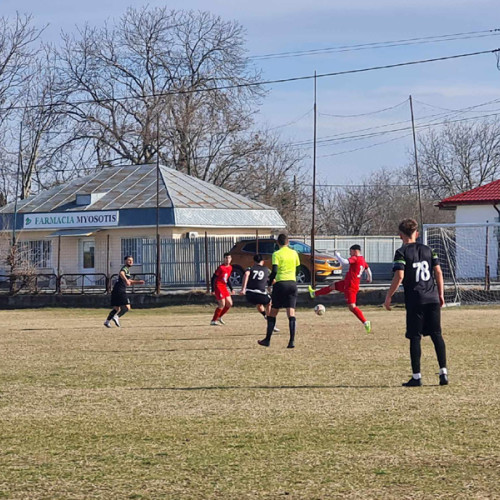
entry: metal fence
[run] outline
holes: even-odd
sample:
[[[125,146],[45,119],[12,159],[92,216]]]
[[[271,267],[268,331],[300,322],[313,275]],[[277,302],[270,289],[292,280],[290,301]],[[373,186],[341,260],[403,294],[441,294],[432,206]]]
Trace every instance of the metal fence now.
[[[109,237],[95,241],[95,248],[80,248],[94,269],[87,271],[75,268],[78,272],[67,272],[77,266],[69,264],[70,252],[61,250],[61,240],[53,240],[50,245],[43,242],[43,259],[38,258],[42,253],[33,251],[39,248],[35,242],[31,242],[29,246],[30,252],[24,254],[31,264],[28,272],[25,267],[9,273],[6,265],[8,249],[2,251],[0,257],[4,267],[0,269],[0,293],[57,294],[109,294],[117,277],[118,268],[117,264],[122,262],[125,255],[133,254],[135,262],[131,275],[136,279],[143,279],[145,284],[131,287],[131,293],[153,293],[156,289],[157,257],[156,238],[122,238],[121,245],[112,247]],[[167,289],[188,287],[208,289],[213,272],[222,261],[223,254],[231,249],[238,240],[256,238],[220,237],[204,235],[205,237],[175,239],[171,238],[160,238],[160,289]],[[376,280],[384,280],[391,277],[391,265],[395,249],[400,246],[401,241],[397,238],[383,236],[379,237],[367,236],[355,237],[334,236],[330,237],[317,237],[316,242],[316,251],[332,254],[335,249],[347,256],[350,245],[360,244]],[[303,236],[296,236],[292,238],[310,244],[310,238]],[[28,246],[21,244],[23,248]],[[72,248],[78,248],[76,244]]]

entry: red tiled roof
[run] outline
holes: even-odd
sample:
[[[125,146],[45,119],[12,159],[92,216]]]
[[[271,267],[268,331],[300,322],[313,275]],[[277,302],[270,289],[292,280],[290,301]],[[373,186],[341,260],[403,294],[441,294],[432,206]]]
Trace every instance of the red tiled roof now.
[[[459,205],[469,204],[473,205],[478,204],[487,204],[500,203],[500,180],[496,180],[490,183],[456,195],[444,199],[437,205],[440,207],[447,207]]]

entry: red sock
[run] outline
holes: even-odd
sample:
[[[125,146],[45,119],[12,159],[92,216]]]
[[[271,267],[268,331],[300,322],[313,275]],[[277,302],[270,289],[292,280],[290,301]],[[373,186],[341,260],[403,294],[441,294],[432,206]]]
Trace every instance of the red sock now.
[[[361,310],[357,307],[355,307],[352,311],[355,316],[363,323],[367,322]]]
[[[224,310],[223,308],[220,314],[219,317],[221,317],[227,313],[231,306],[228,306],[224,307]]]
[[[327,286],[315,291],[315,297],[329,294],[332,291],[329,286]]]
[[[223,309],[217,308],[216,308],[213,316],[212,321],[217,321],[217,320],[222,314]]]

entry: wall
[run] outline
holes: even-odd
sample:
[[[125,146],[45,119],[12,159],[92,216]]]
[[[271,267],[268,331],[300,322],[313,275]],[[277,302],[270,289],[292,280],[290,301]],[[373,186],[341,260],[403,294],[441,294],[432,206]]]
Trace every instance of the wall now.
[[[455,221],[457,223],[477,223],[496,222],[498,221],[498,214],[492,205],[461,205],[456,208]]]

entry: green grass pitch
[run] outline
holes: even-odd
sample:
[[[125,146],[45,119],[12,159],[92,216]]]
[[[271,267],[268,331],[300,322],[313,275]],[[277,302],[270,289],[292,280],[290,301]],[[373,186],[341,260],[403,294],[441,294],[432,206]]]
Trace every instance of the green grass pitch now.
[[[407,341],[404,337],[404,309],[388,312],[376,307],[362,309],[373,324],[373,334],[366,334],[358,320],[344,308],[328,308],[325,316],[317,317],[311,309],[298,311],[296,349],[286,349],[288,329],[283,311],[276,322],[281,332],[274,335],[270,349],[258,346],[256,340],[264,336],[266,322],[254,309],[236,308],[225,317],[226,326],[209,327],[213,307],[190,307],[132,311],[122,319],[122,328],[105,329],[102,325],[108,310],[34,310],[0,311],[0,497],[19,499],[86,499],[91,498],[276,499],[374,498],[378,499],[471,498],[500,498],[500,307],[443,309],[443,331],[448,351],[450,386],[439,387],[436,360],[430,338],[423,339],[423,388],[401,388],[411,374]]]

